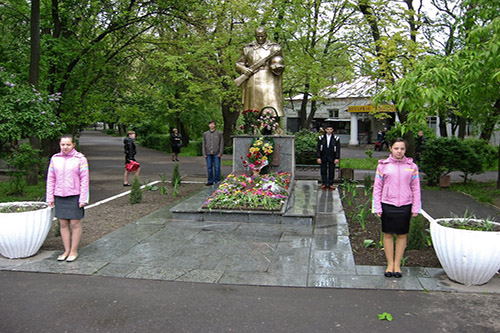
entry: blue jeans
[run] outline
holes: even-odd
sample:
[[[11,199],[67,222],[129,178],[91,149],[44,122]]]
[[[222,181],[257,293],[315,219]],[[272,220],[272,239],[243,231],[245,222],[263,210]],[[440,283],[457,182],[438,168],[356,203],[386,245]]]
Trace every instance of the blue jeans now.
[[[207,155],[206,159],[208,176],[208,183],[216,183],[220,182],[220,157],[216,155]]]

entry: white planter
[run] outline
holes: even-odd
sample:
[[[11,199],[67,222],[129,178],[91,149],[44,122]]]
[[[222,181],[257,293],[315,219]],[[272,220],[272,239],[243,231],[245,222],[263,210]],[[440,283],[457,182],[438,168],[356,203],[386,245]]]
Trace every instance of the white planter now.
[[[40,248],[45,240],[50,229],[52,221],[54,217],[54,209],[43,202],[13,202],[11,203],[0,203],[0,207],[15,204],[27,205],[38,204],[45,204],[46,208],[33,211],[10,213],[0,213],[0,254],[5,257],[10,258],[22,258],[34,255]]]
[[[485,284],[491,279],[500,268],[500,232],[492,231],[475,231],[451,228],[440,225],[438,221],[445,221],[456,220],[456,218],[448,218],[444,219],[430,220],[430,228],[433,245],[439,260],[448,277],[452,280],[468,286]],[[469,220],[476,222],[481,220]]]

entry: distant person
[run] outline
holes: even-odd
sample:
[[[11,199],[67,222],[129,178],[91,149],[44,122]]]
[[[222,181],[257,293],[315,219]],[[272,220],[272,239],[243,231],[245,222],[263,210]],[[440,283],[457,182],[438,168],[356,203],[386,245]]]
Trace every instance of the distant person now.
[[[140,165],[134,162],[132,166],[129,165],[131,161],[137,162],[135,158],[136,152],[137,152],[135,143],[135,139],[136,135],[135,131],[127,131],[127,137],[123,139],[124,144],[125,164],[124,182],[124,186],[131,186],[128,180],[129,172],[135,172],[135,176],[138,177],[140,172]]]
[[[223,154],[224,146],[224,142],[222,133],[216,130],[216,124],[214,120],[209,121],[209,130],[203,133],[202,151],[203,155],[206,160],[207,167],[208,179],[206,186],[210,186],[214,184],[220,183],[220,166],[221,158]]]
[[[317,148],[317,163],[321,165],[321,170],[320,170],[322,181],[321,189],[325,190],[328,188],[332,190],[336,188],[333,185],[335,173],[335,165],[339,163],[340,157],[340,139],[332,133],[335,131],[331,125],[327,125],[325,129],[325,134],[320,136],[318,139]]]
[[[382,145],[384,138],[382,130],[379,129],[377,133],[377,140],[375,144],[375,148],[374,150],[382,151]]]
[[[420,162],[422,150],[423,151],[425,147],[426,138],[425,140],[424,134],[422,130],[420,130],[417,135],[416,146],[415,150],[416,156],[416,160],[419,165]]]
[[[419,169],[412,159],[405,156],[407,145],[406,141],[401,138],[397,138],[390,147],[391,155],[386,159],[379,161],[374,182],[372,212],[381,218],[382,222],[383,242],[384,250],[387,262],[387,267],[384,274],[387,277],[402,278],[401,262],[407,242],[407,235],[409,231],[409,225],[411,217],[416,217],[420,211],[421,203]],[[396,235],[395,254],[394,253],[394,246],[393,235]]]
[[[182,146],[182,136],[177,132],[179,131],[175,128],[174,128],[170,136],[170,140],[172,152],[172,161],[179,161],[178,158],[178,154],[180,153],[180,149]]]
[[[50,207],[55,206],[55,216],[59,219],[60,225],[60,232],[64,248],[64,253],[58,256],[57,261],[63,261],[72,262],[76,260],[78,256],[78,249],[82,233],[81,221],[84,216],[84,207],[89,201],[89,171],[88,162],[85,156],[75,150],[74,138],[70,135],[63,135],[59,141],[61,151],[53,155],[51,159],[47,175],[46,192],[47,202]]]
[[[388,130],[385,126],[382,132],[382,140],[381,145],[382,149],[383,149],[385,145],[386,149],[389,149],[389,143],[386,136]]]

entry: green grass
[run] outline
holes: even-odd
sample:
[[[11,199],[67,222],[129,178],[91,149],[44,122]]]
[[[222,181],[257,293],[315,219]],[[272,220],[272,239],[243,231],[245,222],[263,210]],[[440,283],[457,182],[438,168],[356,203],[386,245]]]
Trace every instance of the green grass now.
[[[340,162],[340,167],[343,168],[348,168],[364,170],[376,170],[378,163],[379,159],[375,158],[366,158],[360,159],[350,158],[346,158],[342,159],[341,157]]]
[[[46,193],[46,185],[45,181],[39,181],[38,185],[34,186],[24,186],[24,192],[22,195],[18,195],[10,196],[6,195],[11,186],[9,181],[4,182],[0,182],[0,202],[26,201],[45,201]]]
[[[193,141],[187,146],[189,147],[183,147],[182,146],[181,151],[179,154],[180,157],[187,157],[198,156],[197,153],[197,142]]]
[[[482,182],[473,181],[469,181],[465,184],[461,183],[453,183],[450,188],[451,190],[465,193],[473,197],[478,201],[493,204],[495,204],[495,200],[498,203],[500,200],[500,190],[496,188],[496,181]]]
[[[228,160],[223,160],[221,161],[221,165],[232,166],[233,164],[233,163],[232,159]]]

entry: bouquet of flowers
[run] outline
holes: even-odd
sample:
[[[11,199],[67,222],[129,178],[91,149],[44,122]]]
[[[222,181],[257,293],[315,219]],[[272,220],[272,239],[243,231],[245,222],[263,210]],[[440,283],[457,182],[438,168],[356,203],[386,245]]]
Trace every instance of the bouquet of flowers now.
[[[243,125],[239,127],[242,130],[247,134],[253,134],[254,129],[258,127],[257,124],[257,119],[259,116],[259,111],[257,110],[251,109],[247,109],[242,112],[243,118]]]
[[[263,131],[267,132],[270,134],[274,131],[279,127],[279,118],[278,118],[276,110],[272,107],[266,107],[264,108],[263,108],[257,121],[262,132]]]
[[[272,161],[274,150],[274,142],[273,138],[263,137],[253,139],[248,152],[247,156],[246,156],[248,160],[243,160],[243,164],[246,168],[248,166],[251,170],[260,171]],[[240,158],[243,159],[243,156]]]

